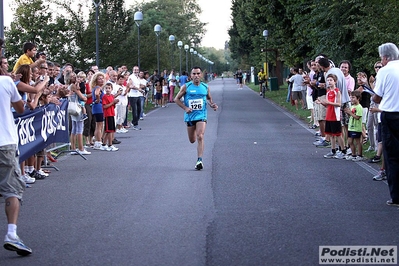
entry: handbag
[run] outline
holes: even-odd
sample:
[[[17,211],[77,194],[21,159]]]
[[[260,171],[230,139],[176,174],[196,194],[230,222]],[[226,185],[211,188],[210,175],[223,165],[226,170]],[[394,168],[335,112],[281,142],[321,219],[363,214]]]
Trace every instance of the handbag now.
[[[80,106],[77,101],[77,95],[74,102],[73,100],[73,102],[69,101],[68,106],[68,114],[72,115],[73,116],[79,116],[81,114],[82,110]]]

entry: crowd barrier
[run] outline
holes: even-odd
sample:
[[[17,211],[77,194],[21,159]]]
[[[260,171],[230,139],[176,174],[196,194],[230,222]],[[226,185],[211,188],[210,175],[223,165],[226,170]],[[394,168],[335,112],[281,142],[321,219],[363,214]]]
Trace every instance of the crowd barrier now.
[[[69,147],[69,123],[67,110],[68,104],[68,100],[63,100],[59,106],[53,103],[31,110],[27,110],[22,114],[14,117],[17,128],[18,139],[19,159],[20,163],[32,156],[43,150],[46,152],[52,150],[56,150],[63,147],[67,147],[69,148],[65,149],[58,153],[70,152]],[[46,149],[49,145],[54,143],[58,144],[50,148],[52,149]],[[47,159],[45,155],[45,165],[47,165]],[[82,157],[86,159],[84,156],[78,153]]]

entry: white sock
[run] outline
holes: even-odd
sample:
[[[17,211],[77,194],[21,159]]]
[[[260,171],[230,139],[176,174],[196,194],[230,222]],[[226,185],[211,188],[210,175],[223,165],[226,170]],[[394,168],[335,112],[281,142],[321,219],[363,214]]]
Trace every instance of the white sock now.
[[[8,224],[8,235],[13,238],[15,239],[17,236],[17,225],[15,224]]]
[[[28,172],[30,173],[34,171],[34,166],[28,166]]]

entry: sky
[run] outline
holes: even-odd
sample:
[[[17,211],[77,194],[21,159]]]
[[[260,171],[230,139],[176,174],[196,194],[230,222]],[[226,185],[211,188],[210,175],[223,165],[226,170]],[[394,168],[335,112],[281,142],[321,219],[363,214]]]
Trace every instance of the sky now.
[[[232,24],[231,19],[231,0],[198,0],[199,5],[203,11],[200,17],[201,22],[208,23],[206,27],[207,31],[202,41],[201,45],[204,47],[213,47],[217,49],[224,49],[225,41],[229,41],[228,30]],[[9,5],[9,1],[4,1],[4,25],[9,26],[13,18],[13,14],[11,9]],[[131,2],[128,0],[126,0],[126,2]]]

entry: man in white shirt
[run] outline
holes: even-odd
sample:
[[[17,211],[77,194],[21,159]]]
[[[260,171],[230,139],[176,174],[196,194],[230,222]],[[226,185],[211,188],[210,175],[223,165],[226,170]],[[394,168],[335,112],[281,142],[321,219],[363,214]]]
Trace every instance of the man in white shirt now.
[[[373,97],[373,101],[379,104],[379,109],[382,110],[381,117],[382,140],[384,160],[386,173],[391,199],[386,202],[388,206],[399,206],[399,130],[399,50],[395,44],[391,43],[385,43],[378,47],[381,62],[384,67],[379,70],[376,77],[376,82],[374,90],[375,94]]]
[[[13,81],[9,76],[1,75],[0,78],[0,117],[2,117],[2,125],[0,129],[0,193],[5,200],[5,209],[8,225],[8,230],[4,240],[4,248],[11,251],[16,251],[18,255],[25,256],[32,254],[32,250],[24,244],[17,234],[17,222],[20,206],[20,202],[24,190],[25,184],[19,177],[21,174],[17,154],[18,137],[13,115],[10,108],[10,104],[14,108],[17,113],[24,113],[24,103]],[[0,53],[1,55],[4,40],[0,38]]]
[[[142,129],[138,126],[139,116],[141,112],[141,107],[140,96],[142,96],[144,91],[140,87],[140,81],[138,77],[139,73],[139,67],[134,65],[133,69],[133,73],[129,76],[127,84],[128,98],[132,111],[132,121],[131,123],[134,130],[140,130]]]

